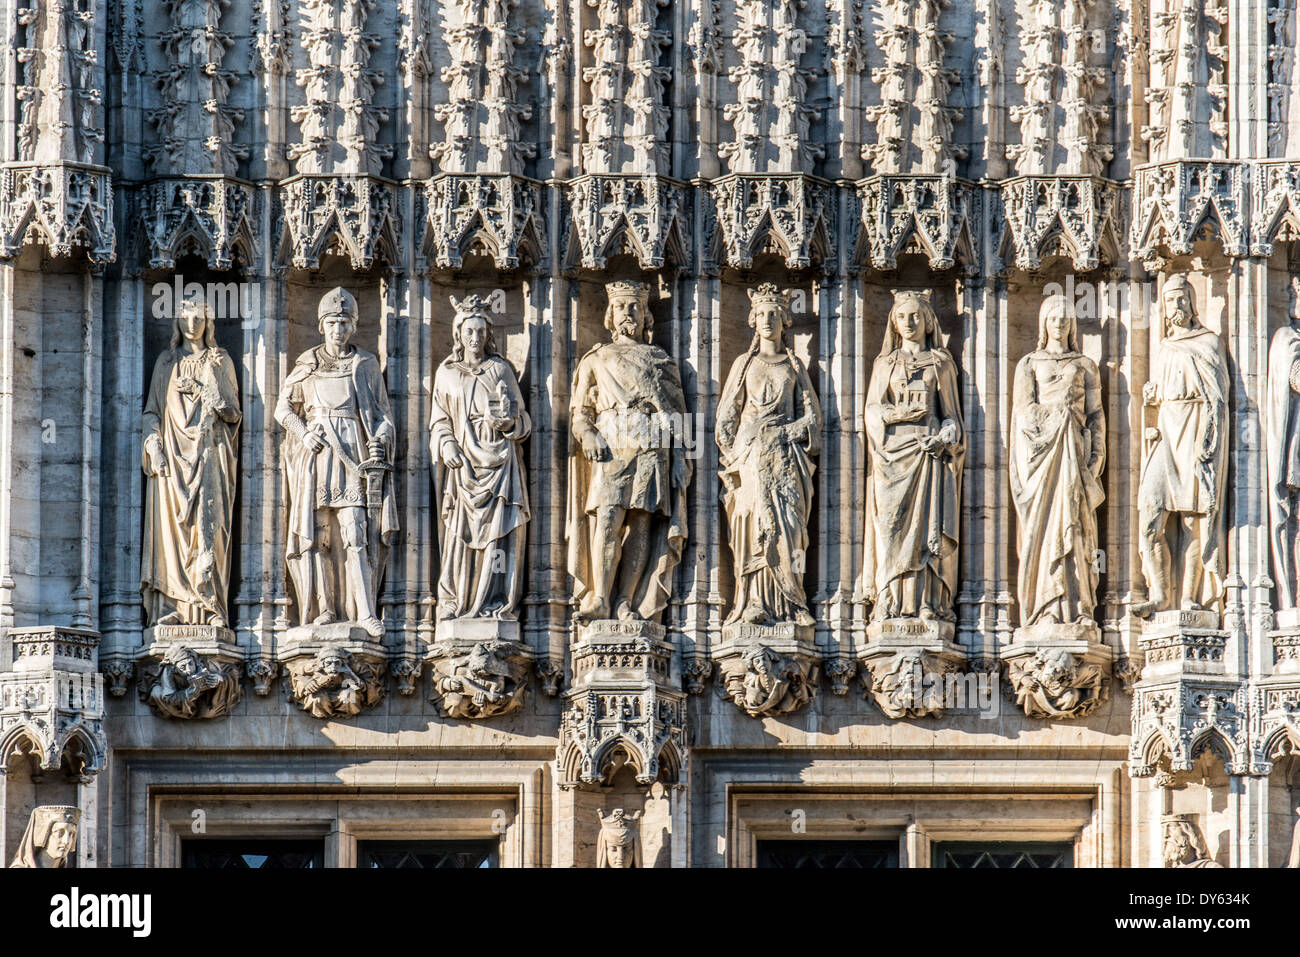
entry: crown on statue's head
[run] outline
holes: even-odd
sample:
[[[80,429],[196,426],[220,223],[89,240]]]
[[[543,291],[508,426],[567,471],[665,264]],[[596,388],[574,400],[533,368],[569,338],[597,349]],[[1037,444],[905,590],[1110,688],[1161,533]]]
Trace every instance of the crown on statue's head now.
[[[646,283],[634,280],[619,280],[606,284],[607,297],[611,301],[622,298],[634,298],[644,305],[648,303],[649,289]]]
[[[72,806],[45,805],[36,808],[35,812],[41,817],[44,822],[51,825],[57,823],[77,824],[82,814],[80,807]]]
[[[455,311],[457,322],[473,316],[483,317],[487,322],[491,323],[491,301],[489,297],[477,294],[471,294],[462,298],[451,296],[450,301]]]
[[[765,282],[747,291],[752,307],[767,303],[778,305],[787,310],[790,308],[790,294],[780,289],[775,283]]]

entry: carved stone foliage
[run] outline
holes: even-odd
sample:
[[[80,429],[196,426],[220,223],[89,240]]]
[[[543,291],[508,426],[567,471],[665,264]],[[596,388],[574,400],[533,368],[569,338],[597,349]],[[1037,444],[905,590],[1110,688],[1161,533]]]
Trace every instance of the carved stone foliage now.
[[[17,120],[17,159],[38,164],[93,163],[98,146],[104,139],[102,120],[102,67],[98,60],[96,12],[98,5],[94,0],[43,0],[18,9],[15,48],[18,71],[16,94],[19,105]]]
[[[70,256],[78,248],[84,249],[91,262],[108,263],[115,258],[115,232],[113,216],[113,191],[107,170],[71,165],[49,166],[8,166],[0,169],[0,259],[14,257],[26,243],[46,245],[51,256]]]
[[[1268,0],[1267,18],[1268,42],[1267,48],[1268,70],[1268,150],[1270,156],[1285,155],[1285,145],[1290,133],[1293,137],[1297,131],[1288,129],[1288,115],[1293,94],[1290,79],[1296,60],[1296,7],[1287,0]]]
[[[817,74],[802,63],[809,46],[809,35],[800,23],[800,12],[804,5],[800,0],[737,0],[735,7],[737,26],[731,41],[741,58],[727,73],[736,90],[736,102],[724,107],[724,117],[731,122],[734,133],[732,140],[719,145],[719,153],[728,160],[731,173],[794,172],[808,170],[826,151],[810,135],[810,123],[821,111],[810,103],[809,82]]]
[[[1226,256],[1245,256],[1249,242],[1247,198],[1247,169],[1243,164],[1205,161],[1179,161],[1138,168],[1135,174],[1131,228],[1132,255],[1150,262],[1164,246],[1174,255],[1190,255],[1196,239],[1217,237]]]
[[[163,652],[162,657],[144,665],[139,690],[141,700],[149,704],[158,715],[166,717],[204,719],[224,717],[243,697],[240,683],[241,665],[238,661],[223,660],[218,656],[203,656],[187,645],[173,644]]]
[[[447,102],[434,107],[434,115],[444,126],[444,140],[431,146],[430,152],[442,171],[452,173],[522,174],[525,160],[536,154],[536,147],[525,140],[520,121],[532,117],[532,108],[517,102],[519,85],[530,73],[517,62],[517,47],[524,42],[525,33],[511,23],[511,11],[518,6],[517,0],[455,0],[444,5],[445,38],[451,55],[451,64],[442,69],[441,78],[447,85]]]
[[[292,699],[305,711],[318,718],[351,718],[381,702],[386,692],[385,680],[386,662],[378,645],[371,650],[352,652],[338,645],[326,644],[313,653],[305,647],[286,656],[286,667],[290,678]]]
[[[445,717],[464,719],[476,719],[513,714],[522,709],[532,660],[531,653],[518,642],[502,641],[481,641],[470,643],[441,643],[433,647],[428,656],[433,668],[432,680],[434,697]]]
[[[171,22],[160,38],[168,67],[154,74],[165,104],[147,115],[158,136],[155,145],[143,151],[158,174],[235,174],[238,160],[248,155],[247,149],[233,143],[234,124],[243,118],[243,111],[228,105],[230,87],[237,74],[222,68],[227,49],[234,43],[232,36],[220,29],[220,20],[230,0],[163,0]]]
[[[863,228],[857,256],[879,270],[896,270],[899,256],[910,253],[925,256],[932,270],[950,269],[959,262],[971,267],[977,260],[976,228],[972,225],[978,218],[978,192],[972,184],[944,176],[875,176],[858,183]]]
[[[1029,271],[1039,269],[1045,259],[1055,255],[1069,258],[1075,271],[1086,271],[1117,262],[1122,258],[1120,219],[1121,192],[1115,183],[1095,177],[1031,176],[1001,181],[1000,188],[1006,229],[1005,240],[1016,268]]]
[[[150,268],[174,269],[177,258],[187,255],[201,256],[213,270],[229,270],[237,262],[250,266],[256,259],[254,192],[248,185],[226,178],[161,179],[141,187],[134,200],[137,207],[143,258]]]
[[[665,640],[662,626],[642,621],[605,621],[582,627],[572,649],[572,685],[565,693],[565,710],[561,723],[557,757],[560,787],[602,783],[624,763],[633,768],[638,784],[650,784],[658,779],[675,786],[686,759],[684,694],[671,670],[673,646]]]
[[[1086,662],[1082,657],[1063,648],[1042,648],[1023,658],[1009,659],[1004,655],[1007,677],[1016,701],[1030,718],[1075,718],[1087,716],[1110,697],[1109,681],[1101,664]]]
[[[680,265],[689,261],[691,231],[686,220],[689,208],[684,184],[661,176],[640,176],[586,175],[569,181],[566,186],[571,237],[566,244],[570,249],[570,262],[587,269],[604,269],[610,256],[622,253],[633,254],[642,270],[659,270],[669,262]]]
[[[774,716],[798,711],[816,696],[819,665],[809,655],[781,654],[766,646],[753,646],[736,655],[723,658],[719,664],[727,695],[750,717]]]
[[[773,252],[782,257],[789,269],[801,269],[833,259],[834,207],[829,186],[822,180],[800,174],[760,176],[732,174],[713,181],[709,187],[714,209],[713,239],[717,264],[739,269],[751,269],[756,255]]]
[[[333,254],[347,257],[354,270],[367,270],[378,262],[395,262],[399,231],[394,189],[390,183],[370,177],[299,177],[281,184],[280,196],[283,214],[281,241],[282,258],[298,269],[317,269],[322,255]]]
[[[371,53],[381,43],[381,37],[364,29],[377,0],[297,0],[305,22],[299,36],[309,67],[296,71],[296,83],[303,88],[306,103],[290,108],[291,119],[300,126],[301,141],[289,149],[289,159],[296,161],[299,174],[365,175],[381,173],[383,160],[392,156],[392,147],[378,143],[379,127],[389,118],[387,109],[374,105],[376,87],[385,81],[382,72],[370,68]]]
[[[102,769],[107,758],[107,743],[103,729],[104,694],[102,677],[98,672],[98,633],[59,627],[9,629],[7,635],[13,642],[13,666],[10,672],[0,673],[0,768],[6,765],[15,750],[31,754],[43,770],[56,770],[66,762],[71,771],[86,778]]]
[[[1009,116],[1020,128],[1020,144],[1006,148],[1020,175],[1063,173],[1102,175],[1113,151],[1101,141],[1101,120],[1109,114],[1104,94],[1112,73],[1106,61],[1106,36],[1104,28],[1088,17],[1094,6],[1089,0],[1031,0],[1020,34],[1024,60],[1014,76],[1023,89],[1023,104],[1009,108]]]
[[[870,161],[876,174],[919,173],[954,173],[956,160],[965,156],[967,151],[955,143],[953,133],[954,122],[961,119],[961,111],[948,105],[948,97],[961,75],[944,63],[946,49],[955,41],[952,32],[940,29],[941,10],[947,5],[943,0],[887,0],[880,9],[881,27],[873,35],[884,55],[884,65],[871,71],[871,81],[879,87],[880,103],[864,110],[865,119],[875,126],[875,142],[862,147],[862,157]]]
[[[426,213],[421,251],[429,262],[442,269],[461,269],[467,256],[478,254],[490,257],[497,268],[505,270],[538,265],[544,256],[546,231],[542,219],[541,184],[533,180],[511,175],[467,175],[447,174],[434,177],[424,185]]]
[[[586,140],[582,147],[583,168],[586,173],[632,173],[652,175],[669,171],[668,125],[670,112],[664,98],[664,85],[671,75],[670,67],[660,65],[661,51],[671,43],[670,31],[656,29],[660,7],[667,7],[669,0],[635,0],[627,4],[616,0],[586,0],[596,11],[598,28],[585,31],[584,44],[592,50],[594,65],[583,69],[583,78],[589,85],[590,101],[583,106]]]
[[[1181,156],[1222,157],[1227,149],[1228,118],[1227,47],[1224,41],[1228,7],[1213,0],[1152,0],[1150,7],[1150,73],[1146,98],[1149,110],[1149,124],[1141,128],[1141,138],[1149,144],[1151,158],[1158,160]]]
[[[260,61],[260,66],[272,75],[284,75],[289,73],[291,68],[291,39],[292,31],[289,25],[291,6],[290,0],[257,0],[252,17],[252,34],[255,38],[255,58]]]

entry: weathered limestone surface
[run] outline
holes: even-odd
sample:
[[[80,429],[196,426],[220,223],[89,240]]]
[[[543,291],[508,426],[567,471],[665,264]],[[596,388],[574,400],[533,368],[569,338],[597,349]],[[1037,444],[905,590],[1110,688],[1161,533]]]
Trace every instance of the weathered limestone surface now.
[[[191,833],[192,794],[204,793],[212,834],[321,833],[328,866],[357,866],[368,840],[486,840],[503,866],[754,866],[769,839],[849,840],[869,831],[897,846],[901,866],[930,866],[952,842],[1050,842],[1072,847],[1076,866],[1282,866],[1292,857],[1300,789],[1300,614],[1298,610],[1300,159],[1294,8],[1271,1],[1256,11],[1198,0],[982,0],[972,5],[923,0],[484,0],[0,0],[0,34],[14,53],[0,95],[0,854],[31,866],[168,866]]]

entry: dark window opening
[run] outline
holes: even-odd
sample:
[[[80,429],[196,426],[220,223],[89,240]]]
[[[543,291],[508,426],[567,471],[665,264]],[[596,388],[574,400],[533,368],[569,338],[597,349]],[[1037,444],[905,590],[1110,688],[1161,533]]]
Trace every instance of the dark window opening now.
[[[834,841],[768,840],[757,842],[757,867],[762,868],[808,868],[819,869],[842,868],[897,868],[899,864],[899,845],[897,841]]]
[[[415,842],[387,841],[367,841],[358,843],[358,867],[363,868],[499,868],[497,842],[492,840],[473,840],[469,841],[437,841]]]
[[[182,867],[204,869],[283,869],[324,868],[324,849],[322,841],[299,840],[209,840],[182,840]]]
[[[934,845],[932,866],[938,868],[1073,868],[1073,845],[1066,843],[1016,843],[1004,842],[992,843],[953,842]]]

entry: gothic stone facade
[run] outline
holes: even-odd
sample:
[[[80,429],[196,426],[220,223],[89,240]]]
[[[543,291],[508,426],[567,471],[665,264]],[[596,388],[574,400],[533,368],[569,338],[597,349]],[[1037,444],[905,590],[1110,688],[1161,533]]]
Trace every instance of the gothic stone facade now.
[[[1291,276],[1300,270],[1300,144],[1294,2],[1190,0],[634,0],[0,0],[0,848],[12,860],[36,806],[48,821],[80,819],[80,866],[175,865],[205,839],[314,841],[327,866],[355,866],[377,841],[484,842],[502,866],[752,866],[797,841],[869,840],[904,867],[958,860],[954,844],[1052,845],[1077,866],[1137,866],[1176,861],[1276,867],[1288,862],[1300,792],[1300,631],[1276,514],[1289,493],[1270,479],[1270,443],[1293,405],[1269,366],[1270,341],[1292,321]],[[680,381],[685,413],[673,450],[673,516],[661,611],[579,620],[570,505],[587,458],[574,426],[582,358],[609,337],[604,318],[615,288],[643,295],[650,337]],[[444,605],[446,460],[429,433],[438,376],[467,300],[490,319],[511,439],[529,504],[514,593],[517,617],[457,621]],[[1040,304],[1057,287],[1073,302],[1099,471],[1093,483],[1095,526],[1068,577],[1086,613],[1032,628],[1019,580],[1047,531],[1020,525],[1011,477],[1020,446],[1016,369],[1040,344]],[[923,354],[953,412],[923,514],[944,532],[917,545],[943,555],[941,614],[908,621],[873,612],[883,540],[871,419],[873,376],[898,301],[938,319]],[[307,379],[323,370],[319,306],[339,286],[363,413],[385,406],[360,504],[332,504],[337,552],[305,561],[296,423]],[[773,482],[765,459],[724,429],[732,366],[763,349],[762,303],[774,301],[799,409],[799,500],[780,525],[784,558],[765,565],[738,540],[754,498],[723,498],[727,474]],[[221,295],[207,346],[229,381],[203,422],[204,455],[231,455],[177,515],[153,499],[160,472],[142,415],[189,283]],[[1206,599],[1152,608],[1142,476],[1167,415],[1212,416],[1199,517],[1177,527],[1206,558]],[[1169,348],[1165,292],[1181,290],[1224,358],[1199,391],[1146,401]],[[141,568],[175,529],[202,537],[207,600],[161,617]],[[337,574],[352,612],[304,618],[315,574]],[[779,589],[775,624],[733,603]],[[742,372],[737,395],[767,387]]]

